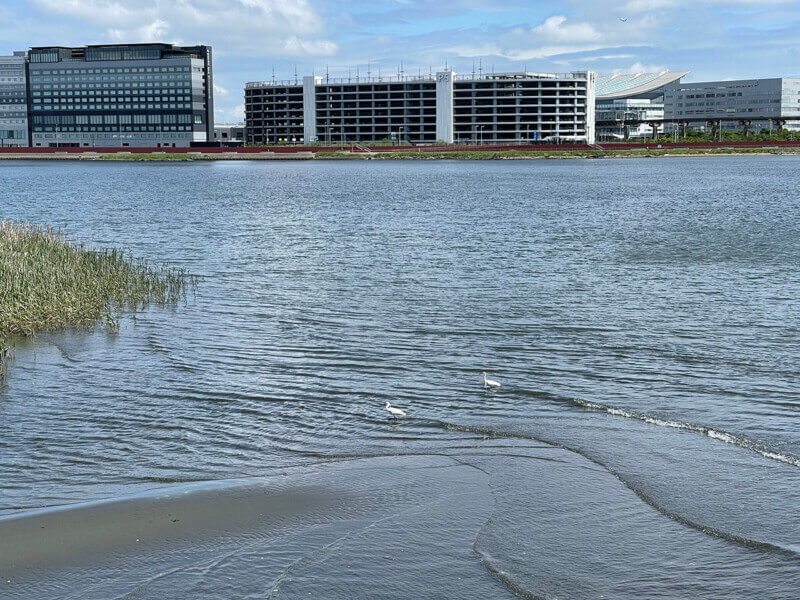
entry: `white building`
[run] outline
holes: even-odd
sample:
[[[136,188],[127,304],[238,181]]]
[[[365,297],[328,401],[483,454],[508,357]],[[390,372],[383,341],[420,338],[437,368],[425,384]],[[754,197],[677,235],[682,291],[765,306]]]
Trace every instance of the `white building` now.
[[[28,146],[29,138],[27,111],[27,81],[25,65],[25,52],[16,52],[11,56],[0,56],[0,147],[21,146]]]
[[[702,129],[708,124],[713,128],[718,126],[723,129],[756,131],[781,127],[800,131],[800,86],[800,78],[773,78],[765,79],[678,83],[668,86],[665,93],[665,117],[679,121],[684,120],[692,127]]]
[[[360,77],[341,79],[306,76],[301,81],[250,82],[245,87],[246,139],[247,143],[366,143],[387,140],[418,144],[431,144],[439,141],[454,142],[518,144],[534,140],[594,142],[594,73],[590,71],[564,74],[546,74],[525,72],[472,75],[459,75],[452,71],[442,71],[433,75],[414,77]]]
[[[241,123],[237,124],[214,124],[214,142],[225,144],[240,144],[244,142],[244,124]]]

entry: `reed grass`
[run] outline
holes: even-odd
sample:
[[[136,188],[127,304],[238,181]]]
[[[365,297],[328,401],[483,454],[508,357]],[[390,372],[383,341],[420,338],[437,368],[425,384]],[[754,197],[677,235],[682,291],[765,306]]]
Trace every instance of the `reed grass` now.
[[[63,329],[67,327],[92,327],[100,323],[115,333],[119,328],[118,314],[123,310],[138,311],[152,303],[160,305],[175,305],[186,297],[187,288],[195,280],[184,271],[133,258],[130,254],[117,249],[93,250],[67,240],[61,231],[29,224],[0,221],[0,380],[4,372],[4,361],[9,358],[9,344],[12,336],[34,336],[38,331]]]

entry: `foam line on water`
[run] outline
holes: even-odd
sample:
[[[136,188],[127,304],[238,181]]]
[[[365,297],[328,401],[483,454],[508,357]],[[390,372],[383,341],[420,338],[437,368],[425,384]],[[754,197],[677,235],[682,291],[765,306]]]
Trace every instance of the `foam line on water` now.
[[[658,426],[697,432],[716,440],[722,441],[755,452],[768,459],[773,460],[800,468],[800,457],[774,451],[758,443],[743,437],[725,431],[702,425],[695,424],[660,418],[630,410],[571,397],[569,401],[578,406],[586,409],[605,412],[612,415],[638,420]]]
[[[607,471],[635,494],[644,502],[663,515],[679,523],[707,534],[716,537],[747,547],[761,550],[775,552],[796,559],[800,559],[800,553],[795,546],[785,546],[781,544],[753,539],[694,521],[661,505],[651,496],[627,480],[618,472],[608,465],[590,455],[584,451],[559,442],[536,436],[512,432],[507,432],[495,429],[461,425],[445,422],[438,422],[439,426],[445,429],[486,435],[498,438],[513,438],[531,440],[551,445],[579,455]]]

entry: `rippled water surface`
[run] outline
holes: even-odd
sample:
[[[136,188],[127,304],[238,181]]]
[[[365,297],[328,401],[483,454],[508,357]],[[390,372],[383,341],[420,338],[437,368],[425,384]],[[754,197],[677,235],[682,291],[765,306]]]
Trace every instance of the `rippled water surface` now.
[[[96,539],[65,563],[46,556],[47,569],[0,560],[0,574],[11,597],[140,598],[465,597],[596,598],[792,598],[800,587],[800,336],[798,328],[800,285],[800,157],[702,157],[595,161],[206,163],[154,164],[0,162],[0,218],[51,224],[92,247],[122,246],[141,256],[186,268],[200,279],[184,307],[123,317],[120,333],[70,331],[19,343],[0,393],[0,525],[24,541],[45,524],[74,542],[68,516],[86,511]],[[170,537],[161,529],[133,536],[112,530],[131,515],[131,505],[183,528]],[[385,401],[405,409],[410,417],[396,424],[386,421]],[[504,384],[498,391],[483,390],[483,370]],[[241,519],[229,523],[232,497],[241,500]],[[186,497],[211,510],[200,517]],[[305,499],[280,504],[281,492]],[[279,504],[259,505],[264,494]]]

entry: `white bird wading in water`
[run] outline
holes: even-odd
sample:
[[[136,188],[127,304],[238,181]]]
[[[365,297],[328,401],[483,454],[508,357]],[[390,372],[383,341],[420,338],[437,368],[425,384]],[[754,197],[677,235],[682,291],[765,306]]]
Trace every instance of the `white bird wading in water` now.
[[[487,378],[486,373],[487,372],[483,372],[484,383],[484,387],[487,389],[495,389],[501,387],[501,385],[498,381],[492,380]]]
[[[387,401],[385,404],[385,408],[390,414],[392,418],[396,419],[400,416],[404,417],[407,416],[405,411],[391,406],[391,404]]]

